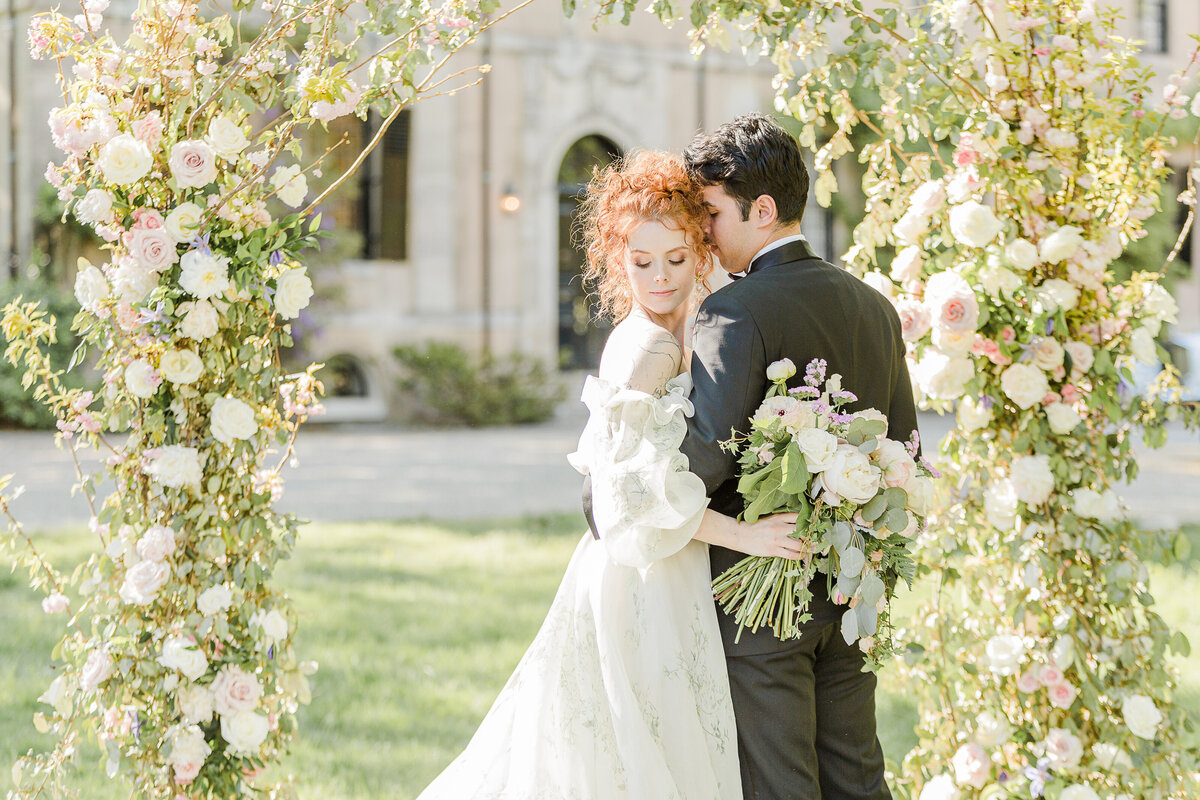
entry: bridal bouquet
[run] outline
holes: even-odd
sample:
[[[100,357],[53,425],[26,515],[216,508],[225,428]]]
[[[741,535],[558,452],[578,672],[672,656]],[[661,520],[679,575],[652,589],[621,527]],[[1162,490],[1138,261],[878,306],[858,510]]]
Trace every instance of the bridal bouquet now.
[[[838,409],[858,398],[841,388],[840,375],[826,376],[826,361],[818,359],[808,364],[803,385],[789,390],[786,381],[796,373],[795,365],[786,358],[769,365],[766,376],[773,382],[746,435],[736,435],[722,446],[740,456],[739,490],[747,504],[742,518],[751,523],[766,515],[785,512],[799,513],[794,537],[807,543],[808,556],[799,560],[749,556],[714,579],[715,598],[737,622],[739,632],[768,625],[780,639],[799,638],[799,625],[811,618],[809,584],[818,572],[826,574],[832,601],[848,606],[842,618],[842,634],[849,645],[856,641],[874,669],[892,652],[888,604],[898,577],[910,585],[917,569],[908,544],[920,527],[930,498],[932,469],[917,457],[918,437],[905,444],[886,438],[887,418],[875,408],[848,414]]]

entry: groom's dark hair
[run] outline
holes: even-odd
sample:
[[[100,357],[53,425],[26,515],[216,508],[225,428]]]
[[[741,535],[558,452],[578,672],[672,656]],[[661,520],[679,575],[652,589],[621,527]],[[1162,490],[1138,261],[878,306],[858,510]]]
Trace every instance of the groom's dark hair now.
[[[761,113],[750,113],[738,117],[708,134],[698,133],[683,154],[689,172],[700,185],[720,185],[738,204],[743,220],[749,219],[751,203],[765,193],[775,200],[780,224],[799,223],[804,213],[809,189],[809,175],[796,140],[770,117]]]

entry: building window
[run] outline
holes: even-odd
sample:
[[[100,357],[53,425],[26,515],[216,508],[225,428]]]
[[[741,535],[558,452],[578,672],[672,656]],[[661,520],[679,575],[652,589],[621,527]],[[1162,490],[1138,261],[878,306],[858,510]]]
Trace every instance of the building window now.
[[[405,260],[408,252],[410,132],[412,112],[405,108],[388,128],[382,140],[360,168],[357,216],[357,226],[363,235],[362,257],[368,259]],[[365,146],[378,132],[382,119],[375,111],[361,124],[361,146]]]
[[[1168,51],[1168,0],[1138,0],[1138,14],[1139,36],[1144,42],[1148,52],[1164,53]]]

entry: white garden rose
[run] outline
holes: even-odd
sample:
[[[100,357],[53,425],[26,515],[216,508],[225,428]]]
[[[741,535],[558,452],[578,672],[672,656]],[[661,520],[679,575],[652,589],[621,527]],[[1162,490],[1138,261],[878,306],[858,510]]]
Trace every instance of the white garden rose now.
[[[806,428],[801,430],[794,436],[794,440],[804,457],[807,468],[810,474],[815,474],[824,470],[829,466],[838,448],[838,442],[837,437],[824,430],[816,428]]]
[[[98,225],[107,225],[114,221],[113,208],[113,198],[110,193],[101,189],[94,188],[88,190],[82,199],[76,204],[75,214],[78,219],[85,224]]]
[[[158,274],[134,259],[127,257],[119,257],[112,274],[113,288],[123,302],[130,305],[134,304],[142,300],[147,294],[158,286]]]
[[[910,211],[925,216],[929,216],[935,213],[946,200],[946,192],[941,180],[929,180],[916,189],[911,196]]]
[[[975,341],[975,330],[961,331],[950,330],[943,327],[935,327],[932,334],[932,342],[938,351],[948,356],[955,357],[965,357],[970,353]]]
[[[155,525],[148,528],[136,545],[136,551],[140,558],[147,561],[163,561],[175,552],[176,546],[174,530],[164,525]]]
[[[918,280],[925,260],[924,253],[920,247],[911,246],[901,249],[893,260],[890,268],[892,278],[898,282],[905,283]]]
[[[768,380],[775,381],[786,380],[796,374],[796,365],[789,359],[785,358],[774,362],[768,366],[767,371]]]
[[[283,319],[294,319],[299,315],[300,311],[307,307],[313,294],[313,285],[304,268],[287,269],[277,278],[274,302],[276,310]]]
[[[180,445],[167,445],[157,449],[145,469],[146,473],[160,484],[169,488],[199,487],[202,476],[198,449]]]
[[[1001,386],[1006,396],[1022,409],[1028,409],[1041,401],[1050,391],[1050,386],[1042,370],[1030,364],[1018,363],[1006,368],[1001,376]]]
[[[109,283],[100,269],[81,259],[80,268],[76,276],[74,287],[74,294],[81,307],[85,310],[95,313],[100,306],[108,297],[110,293]]]
[[[1055,402],[1044,408],[1051,430],[1055,435],[1066,435],[1075,429],[1083,419],[1068,403]]]
[[[1081,740],[1068,730],[1060,728],[1051,728],[1044,742],[1046,756],[1050,761],[1050,768],[1058,770],[1077,766],[1080,762],[1084,752]]]
[[[1011,298],[1014,292],[1025,284],[1022,278],[1015,272],[1001,265],[989,263],[979,271],[978,276],[981,286],[988,295],[995,299],[1004,299]]]
[[[931,329],[932,321],[930,311],[924,303],[911,298],[903,298],[896,303],[896,310],[901,322],[902,339],[909,342],[918,340]]]
[[[165,761],[173,767],[175,783],[186,786],[191,783],[197,776],[205,761],[211,753],[211,747],[207,742],[203,731],[196,724],[185,727],[175,727],[168,737],[171,744],[171,751]]]
[[[1080,341],[1069,341],[1063,345],[1066,354],[1070,356],[1072,363],[1072,374],[1084,374],[1090,369],[1094,362],[1094,354],[1090,345]]]
[[[1001,531],[1007,531],[1012,529],[1016,521],[1016,514],[1019,502],[1013,482],[1006,478],[991,482],[985,492],[984,498],[985,506],[985,514],[990,525]]]
[[[272,175],[271,184],[272,188],[276,190],[277,195],[282,202],[293,208],[299,207],[303,202],[308,190],[305,176],[298,165],[278,167]]]
[[[106,181],[117,186],[127,186],[134,183],[149,172],[153,163],[153,159],[146,145],[129,134],[125,133],[114,137],[101,147],[96,163]]]
[[[212,692],[204,685],[191,683],[178,690],[176,694],[177,703],[184,722],[190,724],[206,724],[211,721],[214,709]]]
[[[1013,635],[998,635],[991,638],[986,645],[987,662],[990,670],[995,674],[1002,676],[1009,676],[1017,673],[1026,649],[1021,637]]]
[[[1057,264],[1075,255],[1084,244],[1082,232],[1078,227],[1067,225],[1059,228],[1042,241],[1039,250],[1042,261],[1052,264]]]
[[[1050,314],[1061,310],[1065,312],[1073,309],[1077,306],[1079,297],[1079,290],[1065,279],[1053,278],[1044,282],[1036,288],[1035,295],[1045,311]]]
[[[970,786],[977,789],[982,788],[987,782],[991,769],[991,761],[987,753],[982,746],[977,743],[972,742],[963,745],[956,751],[950,763],[954,770],[956,783],[961,786]]]
[[[1170,293],[1158,282],[1149,284],[1144,288],[1143,299],[1140,307],[1143,312],[1161,323],[1177,324],[1179,307]]]
[[[269,731],[269,723],[266,716],[252,711],[243,711],[230,716],[222,715],[220,723],[221,736],[229,745],[228,750],[236,755],[253,756],[257,754]]]
[[[252,616],[249,623],[252,628],[256,628],[260,630],[264,642],[269,645],[274,644],[286,638],[289,630],[289,625],[285,617],[277,609],[264,613],[257,610]]]
[[[1005,247],[1004,254],[1007,264],[1018,270],[1027,271],[1039,264],[1039,253],[1037,248],[1034,244],[1023,238],[1016,238]]]
[[[216,154],[210,144],[197,140],[184,140],[173,144],[168,164],[172,174],[181,189],[202,187],[216,180],[218,172],[216,161]]]
[[[211,431],[216,440],[228,445],[234,441],[248,439],[256,433],[259,427],[256,418],[254,409],[243,401],[236,398],[218,398],[213,405],[211,420]]]
[[[85,695],[94,692],[112,673],[114,664],[112,658],[106,650],[100,649],[93,649],[89,654],[80,673],[79,682],[80,691]]]
[[[889,299],[894,299],[896,292],[896,288],[891,279],[876,270],[866,273],[862,278],[863,282]]]
[[[119,591],[119,595],[124,602],[131,605],[145,606],[156,599],[158,591],[165,585],[170,575],[170,566],[163,562],[141,561],[129,569],[126,573],[124,581]]]
[[[1158,727],[1163,722],[1163,716],[1152,700],[1144,695],[1131,695],[1125,699],[1122,705],[1122,713],[1125,723],[1134,735],[1142,739],[1153,740],[1156,736]]]
[[[956,240],[972,247],[982,248],[991,243],[1003,228],[1003,223],[998,219],[990,208],[971,199],[951,208],[949,216],[951,231]]]
[[[909,211],[902,216],[894,225],[892,231],[895,240],[901,245],[918,246],[928,229],[929,223],[929,217]]]
[[[180,305],[177,310],[183,315],[180,325],[180,335],[198,342],[211,337],[218,332],[219,316],[212,304],[204,300],[187,302]]]
[[[1050,467],[1050,457],[1047,455],[1017,456],[1011,464],[1010,477],[1016,491],[1018,499],[1030,505],[1041,505],[1049,499],[1055,484],[1054,477]]]
[[[189,384],[194,382],[204,373],[204,365],[198,354],[192,349],[172,349],[164,352],[160,358],[159,369],[163,377],[172,383],[179,384]]]
[[[908,483],[903,486],[908,498],[906,507],[917,515],[924,516],[928,514],[933,497],[933,483],[930,478],[923,476],[914,476]]]
[[[973,396],[963,396],[960,401],[957,410],[957,420],[960,428],[965,432],[970,432],[987,427],[993,418],[993,413],[990,407],[982,402],[977,402]]]
[[[197,607],[201,614],[207,617],[213,616],[223,611],[231,606],[233,601],[233,594],[231,589],[226,583],[205,589],[197,598]]]
[[[180,261],[181,266],[180,287],[198,299],[204,300],[221,294],[228,290],[230,286],[228,271],[229,258],[196,250],[191,250],[183,255]]]
[[[1157,351],[1154,336],[1148,328],[1143,326],[1136,329],[1131,336],[1130,343],[1130,351],[1134,358],[1140,362],[1152,365],[1158,363]]]
[[[1030,351],[1033,356],[1033,364],[1042,370],[1051,371],[1063,363],[1064,349],[1052,336],[1045,336],[1037,339],[1033,342]]]
[[[869,458],[856,448],[848,445],[840,445],[821,475],[822,484],[827,491],[856,505],[862,505],[872,499],[881,487],[881,471],[870,462]]]
[[[1073,784],[1064,788],[1058,796],[1058,800],[1101,800],[1100,796],[1091,788],[1084,784]]]
[[[922,392],[930,398],[951,400],[961,396],[965,386],[975,375],[973,362],[970,358],[958,356],[949,356],[935,350],[928,350],[916,366],[914,378]]]
[[[948,774],[939,774],[925,783],[919,796],[918,800],[959,800],[961,795],[954,782],[953,778]]]
[[[249,146],[250,142],[246,136],[242,127],[222,115],[217,115],[210,123],[206,141],[217,154],[224,158],[232,160],[236,155]]]
[[[254,675],[238,666],[226,664],[220,671],[211,686],[214,697],[214,710],[222,716],[229,716],[244,711],[250,711],[256,709],[262,694],[262,686]]]
[[[999,717],[990,710],[985,710],[976,717],[976,728],[974,736],[974,740],[985,748],[991,748],[998,747],[1007,742],[1014,732],[1014,728],[1006,718]]]
[[[147,399],[153,396],[157,392],[161,379],[147,359],[139,358],[127,365],[124,371],[125,384],[132,395],[143,399]]]
[[[903,444],[890,439],[883,439],[873,455],[877,465],[882,470],[884,483],[889,487],[902,487],[908,484],[916,475],[916,464]]]
[[[164,228],[176,243],[186,243],[190,241],[197,235],[204,209],[192,202],[184,202],[179,205],[167,215],[164,221]]]
[[[158,662],[167,669],[178,670],[191,681],[197,680],[208,671],[208,660],[193,640],[180,636],[171,636],[164,641],[162,655],[158,658]]]

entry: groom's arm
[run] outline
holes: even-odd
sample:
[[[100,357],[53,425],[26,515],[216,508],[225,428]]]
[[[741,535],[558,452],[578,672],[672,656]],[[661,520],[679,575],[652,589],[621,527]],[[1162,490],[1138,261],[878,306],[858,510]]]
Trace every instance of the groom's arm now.
[[[747,309],[727,292],[718,292],[705,300],[697,315],[692,344],[691,374],[695,387],[691,398],[696,410],[680,449],[688,457],[690,470],[702,479],[710,496],[727,480],[735,474],[736,456],[721,449],[720,442],[729,439],[732,429],[745,430],[749,418],[762,402],[765,392],[766,353],[761,333]]]

